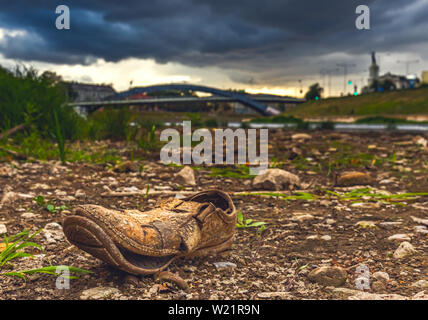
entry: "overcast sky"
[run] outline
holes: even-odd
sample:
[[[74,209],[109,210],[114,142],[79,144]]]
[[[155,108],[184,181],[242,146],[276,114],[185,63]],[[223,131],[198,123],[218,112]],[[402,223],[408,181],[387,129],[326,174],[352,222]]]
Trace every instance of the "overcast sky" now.
[[[304,89],[316,81],[325,86],[328,94],[328,78],[319,74],[322,69],[335,69],[338,63],[356,64],[350,68],[348,79],[360,86],[367,81],[371,50],[377,51],[382,72],[405,73],[406,67],[396,61],[419,60],[419,64],[410,64],[410,72],[420,74],[423,69],[428,70],[428,0],[263,0],[109,0],[43,1],[0,0],[0,65],[11,66],[18,62],[32,65],[41,70],[55,71],[68,80],[98,83],[112,83],[117,90],[128,89],[131,80],[134,86],[170,82],[188,82],[226,88],[245,88],[254,92],[259,90],[292,95],[300,93],[299,79]],[[356,30],[356,7],[360,4],[367,4],[371,11],[371,30]],[[56,7],[61,4],[68,5],[71,15],[70,30],[55,29]],[[332,77],[332,94],[339,94],[343,89],[343,68]]]

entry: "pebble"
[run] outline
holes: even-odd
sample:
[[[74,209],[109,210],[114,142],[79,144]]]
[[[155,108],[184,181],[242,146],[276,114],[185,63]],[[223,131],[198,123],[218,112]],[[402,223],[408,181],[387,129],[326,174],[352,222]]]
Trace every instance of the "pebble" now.
[[[45,225],[44,229],[43,229],[42,233],[46,240],[48,244],[53,244],[57,242],[55,241],[60,241],[64,239],[65,237],[61,225],[55,222],[53,222]]]
[[[86,194],[83,190],[79,189],[75,192],[75,195],[73,195],[77,198],[85,198],[86,196]]]
[[[393,235],[389,237],[388,236],[388,240],[393,241],[399,240],[400,241],[410,241],[411,239],[409,235],[405,234],[397,234]]]
[[[286,189],[290,186],[300,186],[300,181],[299,177],[287,171],[280,169],[275,168],[267,170],[263,173],[256,176],[253,180],[253,189],[272,190],[280,191]]]
[[[360,292],[352,296],[348,297],[348,300],[406,300],[407,298],[403,296],[396,294],[380,294],[364,292]]]
[[[257,297],[263,299],[270,299],[274,298],[287,299],[291,299],[292,297],[290,293],[288,292],[262,292],[257,294]]]
[[[360,172],[353,171],[351,172],[345,172],[340,175],[337,179],[337,185],[345,187],[349,186],[362,185],[369,185],[373,182],[371,178],[368,174]]]
[[[373,273],[373,278],[378,279],[376,280],[381,280],[386,281],[390,280],[389,274],[385,272],[380,271],[376,271],[378,272]]]
[[[355,224],[357,227],[364,228],[376,228],[376,223],[372,221],[359,221]]]
[[[428,288],[428,281],[426,280],[420,280],[415,282],[411,285],[414,287],[421,288],[425,289]]]
[[[230,269],[228,268],[232,269],[237,267],[238,266],[234,263],[230,262],[214,262],[213,264],[216,268],[217,269]]]
[[[321,285],[326,286],[330,286],[339,287],[345,284],[347,277],[347,272],[343,268],[334,266],[322,266],[324,267],[319,267],[311,271],[308,275],[308,279]]]
[[[406,241],[403,241],[395,251],[393,255],[394,258],[398,259],[406,257],[416,253],[417,252],[413,245]]]
[[[189,186],[196,186],[196,182],[194,170],[190,167],[189,166],[185,166],[184,168],[177,173],[175,175],[175,181],[178,183],[182,185]]]
[[[314,216],[308,213],[304,212],[294,212],[293,215],[292,221],[297,221],[301,222],[311,220],[315,219],[314,218]]]
[[[36,218],[38,215],[35,214],[31,212],[26,212],[24,213],[20,216],[24,219],[28,219],[28,220]]]
[[[0,224],[0,235],[2,234],[6,234],[7,232],[7,228],[5,224]]]
[[[428,230],[427,227],[423,226],[415,226],[414,228],[417,233],[428,234]]]
[[[423,225],[428,226],[428,219],[423,219],[411,216],[411,218],[414,222],[419,223]]]
[[[103,299],[110,298],[115,295],[119,295],[120,293],[119,289],[111,287],[95,287],[97,288],[93,288],[82,291],[80,295],[80,299],[85,300],[98,300]]]
[[[428,293],[425,293],[425,291],[422,291],[416,294],[412,297],[412,300],[428,300]]]
[[[379,223],[379,225],[380,227],[385,229],[390,230],[402,224],[402,222],[383,222]]]

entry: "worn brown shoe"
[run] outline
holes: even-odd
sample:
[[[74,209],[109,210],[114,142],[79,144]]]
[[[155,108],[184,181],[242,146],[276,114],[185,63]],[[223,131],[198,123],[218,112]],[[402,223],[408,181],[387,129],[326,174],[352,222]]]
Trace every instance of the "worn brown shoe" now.
[[[221,191],[211,190],[198,193],[187,198],[181,199],[171,198],[161,202],[155,209],[144,212],[133,210],[120,211],[107,209],[96,205],[84,205],[77,208],[74,215],[65,218],[63,224],[64,233],[71,243],[105,262],[131,274],[142,275],[153,274],[162,270],[177,258],[213,254],[228,250],[232,245],[236,223],[236,209],[229,195]]]

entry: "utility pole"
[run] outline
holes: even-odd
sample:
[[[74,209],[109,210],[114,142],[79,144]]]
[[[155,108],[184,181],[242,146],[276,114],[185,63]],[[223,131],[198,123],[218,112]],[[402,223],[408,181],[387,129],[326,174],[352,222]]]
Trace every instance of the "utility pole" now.
[[[405,64],[406,68],[406,76],[409,75],[409,68],[411,64],[414,64],[419,63],[419,60],[405,60],[401,61],[399,60],[396,62],[399,64]]]
[[[351,68],[356,66],[355,64],[345,63],[341,63],[336,65],[339,67],[342,67],[344,70],[344,88],[343,95],[346,95],[347,89],[347,78],[346,80],[348,73],[348,68]]]

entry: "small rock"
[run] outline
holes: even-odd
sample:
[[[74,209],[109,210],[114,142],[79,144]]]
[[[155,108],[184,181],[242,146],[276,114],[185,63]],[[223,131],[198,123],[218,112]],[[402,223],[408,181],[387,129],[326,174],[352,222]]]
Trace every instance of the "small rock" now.
[[[348,297],[348,300],[406,300],[406,297],[396,294],[377,294],[365,292],[360,292],[355,295]]]
[[[95,287],[97,288],[93,288],[82,291],[80,295],[80,299],[85,300],[97,300],[110,298],[115,295],[120,294],[120,293],[119,289],[111,287]]]
[[[307,140],[313,139],[312,138],[312,136],[308,134],[304,133],[296,133],[298,134],[293,134],[291,137],[293,141],[300,140],[298,141],[304,140],[302,141]]]
[[[354,225],[361,228],[376,228],[376,223],[372,221],[359,221]]]
[[[167,173],[163,172],[165,173],[160,173],[158,177],[159,177],[159,179],[163,180],[167,180],[171,179],[171,174]]]
[[[411,217],[411,218],[414,222],[422,224],[426,226],[428,226],[428,219],[423,219],[412,216]]]
[[[322,266],[324,267],[319,267],[311,271],[308,275],[308,279],[312,281],[320,284],[324,286],[332,286],[337,287],[341,286],[346,282],[347,276],[347,272],[343,268],[334,266]]]
[[[126,161],[122,163],[115,166],[115,167],[113,170],[116,172],[122,173],[133,172],[139,172],[140,168],[140,166],[138,162],[128,161]]]
[[[428,141],[424,138],[420,136],[416,136],[418,137],[415,137],[415,140],[416,144],[420,145],[424,147],[427,147],[428,143]]]
[[[426,280],[420,280],[415,282],[411,285],[414,287],[421,288],[426,289],[424,288],[428,288],[428,281]]]
[[[314,218],[314,216],[308,213],[304,212],[294,212],[293,215],[292,221],[297,221],[301,222],[311,220],[315,219]]]
[[[321,236],[320,239],[326,241],[330,241],[332,239],[330,235],[323,235],[325,236]]]
[[[75,192],[75,195],[73,195],[77,198],[85,198],[86,196],[86,194],[83,190],[79,189]]]
[[[352,172],[346,172],[341,174],[337,179],[337,185],[345,187],[349,186],[362,185],[369,185],[373,182],[371,178],[368,174],[360,172],[354,172],[356,171]]]
[[[57,223],[53,222],[45,225],[44,229],[43,229],[42,233],[48,243],[51,244],[56,243],[56,241],[60,241],[64,239],[65,237],[61,225]]]
[[[274,298],[285,299],[291,299],[292,297],[290,293],[288,292],[262,292],[257,294],[257,297],[263,299],[270,299]]]
[[[394,258],[398,259],[406,257],[416,253],[417,252],[413,245],[406,241],[404,242],[402,242],[396,250],[393,255]]]
[[[428,293],[425,293],[425,291],[422,291],[416,294],[412,297],[412,300],[428,300]]]
[[[402,224],[402,222],[382,222],[378,224],[380,225],[379,226],[384,229],[390,230]]]
[[[253,181],[253,186],[255,189],[274,190],[284,190],[290,186],[300,186],[300,181],[299,177],[287,171],[280,169],[275,168],[273,169],[269,169],[255,177]]]
[[[8,233],[7,232],[7,228],[5,224],[0,224],[0,235]]]
[[[196,183],[194,171],[191,167],[187,166],[186,166],[176,174],[175,175],[175,181],[181,185],[196,186]]]
[[[415,226],[414,228],[417,233],[428,234],[428,230],[426,226]]]
[[[216,269],[220,270],[218,269],[230,269],[228,268],[232,269],[237,267],[238,266],[234,263],[230,262],[215,262],[213,263],[216,268]]]
[[[31,212],[26,212],[24,213],[20,216],[24,219],[28,220],[36,218],[38,215],[35,214]]]
[[[411,239],[409,235],[405,234],[397,234],[393,235],[389,237],[388,236],[388,240],[393,241],[399,240],[400,241],[410,241]]]
[[[390,280],[389,274],[385,272],[380,271],[376,271],[378,272],[373,273],[373,278],[374,278],[378,280],[386,281]]]

